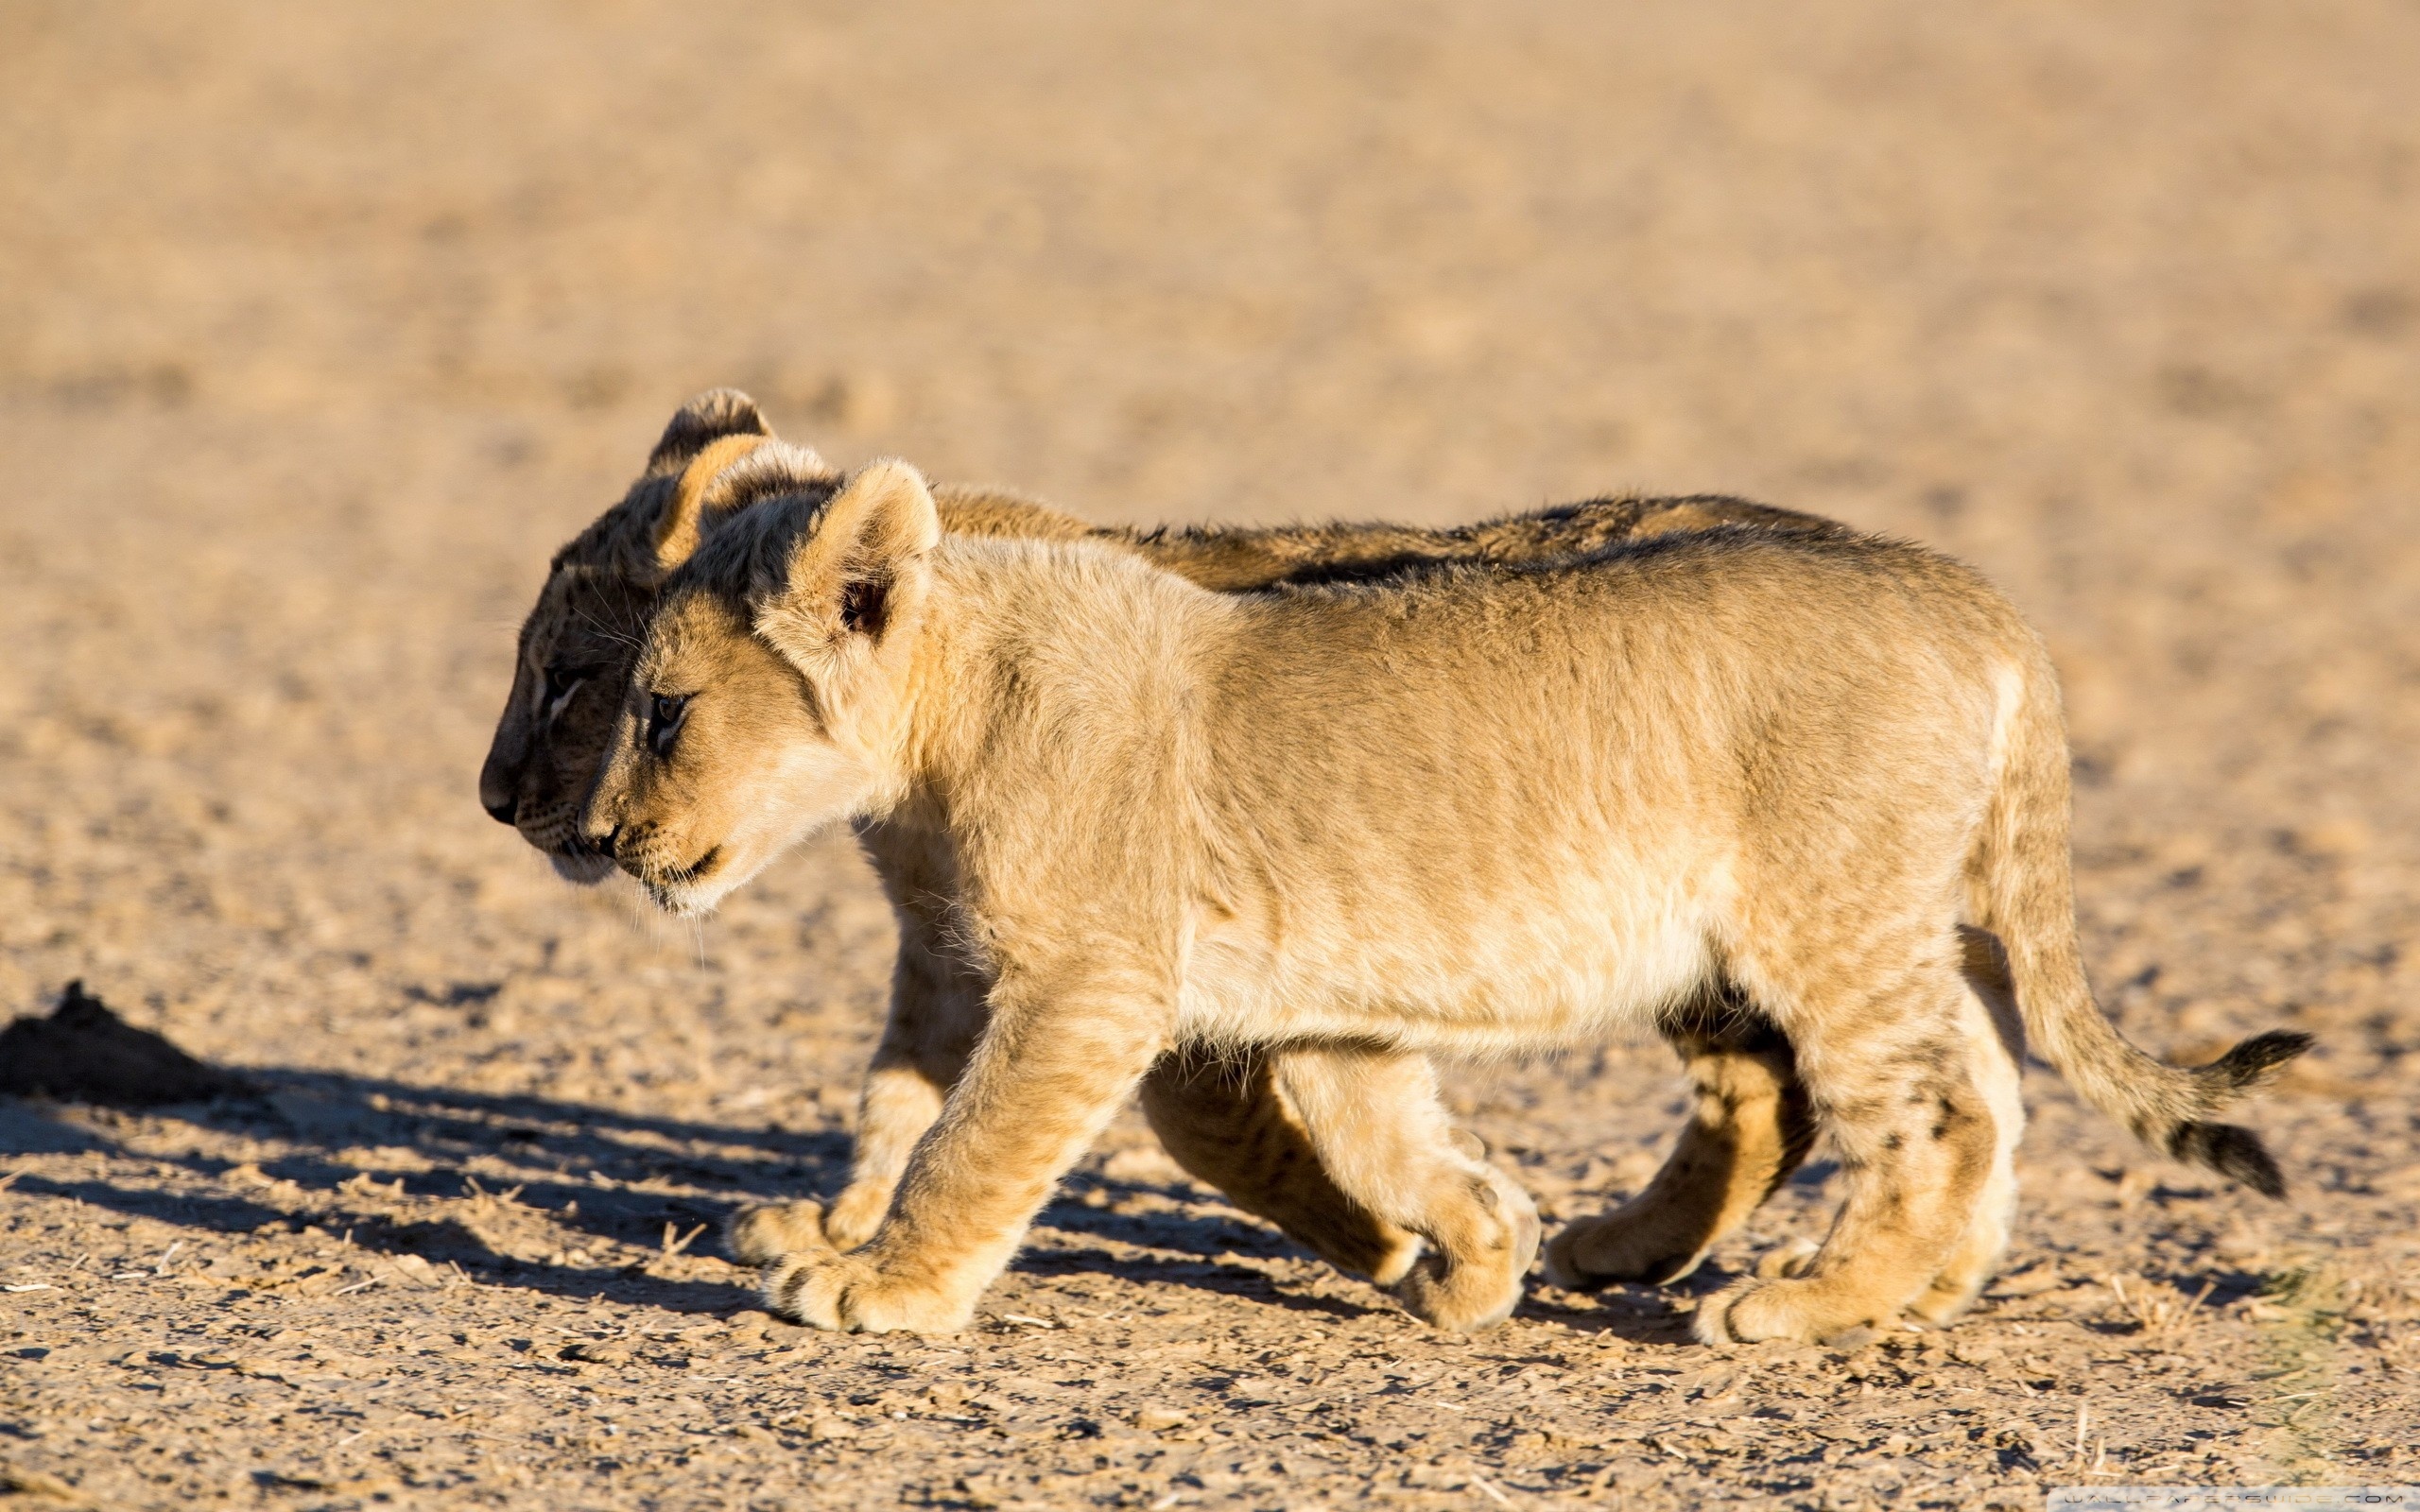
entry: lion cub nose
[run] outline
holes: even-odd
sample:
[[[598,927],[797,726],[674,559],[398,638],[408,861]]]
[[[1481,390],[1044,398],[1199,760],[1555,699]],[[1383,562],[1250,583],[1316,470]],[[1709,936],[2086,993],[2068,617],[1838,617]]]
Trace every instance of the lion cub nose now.
[[[618,843],[621,833],[621,826],[606,816],[592,810],[583,816],[580,828],[580,838],[597,851],[609,857],[616,855]]]
[[[490,816],[501,823],[513,824],[517,815],[517,795],[523,774],[502,750],[492,749],[479,773],[478,791],[481,805]]]

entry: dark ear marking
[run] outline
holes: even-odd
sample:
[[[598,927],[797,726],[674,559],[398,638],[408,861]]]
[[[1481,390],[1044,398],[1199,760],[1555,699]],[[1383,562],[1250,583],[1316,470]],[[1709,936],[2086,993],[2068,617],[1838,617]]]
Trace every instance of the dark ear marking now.
[[[755,607],[754,628],[777,651],[811,676],[832,671],[849,684],[871,673],[856,654],[870,648],[853,636],[886,637],[898,626],[911,623],[929,570],[925,560],[942,539],[935,507],[921,474],[905,462],[884,459],[863,469],[825,497],[801,496],[772,506],[786,512],[751,544],[781,559],[753,558],[770,579]]]
[[[890,583],[887,576],[852,578],[843,585],[839,614],[848,630],[876,638],[881,635],[887,621]]]

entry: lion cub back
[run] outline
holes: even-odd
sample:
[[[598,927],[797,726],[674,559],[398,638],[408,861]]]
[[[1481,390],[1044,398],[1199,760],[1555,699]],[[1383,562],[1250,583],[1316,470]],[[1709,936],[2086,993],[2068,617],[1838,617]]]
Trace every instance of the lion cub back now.
[[[1753,935],[1741,909],[1815,909],[1810,890],[1846,878],[1952,899],[1993,782],[1993,738],[2007,675],[2031,676],[2039,649],[2007,606],[1972,573],[1928,552],[1840,531],[1681,534],[1551,568],[1451,563],[1378,581],[1287,588],[1240,598],[1194,592],[1101,554],[1029,550],[994,556],[977,573],[1000,575],[966,602],[985,621],[995,604],[1016,660],[976,669],[961,705],[989,707],[983,813],[968,817],[998,871],[977,882],[995,905],[1090,890],[1086,908],[1163,913],[1171,898],[1211,901],[1195,972],[1194,1027],[1215,1038],[1265,1032],[1279,1013],[1287,1034],[1365,1034],[1379,1012],[1432,1046],[1579,1041],[1606,1028],[1605,1015],[1650,1012],[1705,977],[1719,941]]]

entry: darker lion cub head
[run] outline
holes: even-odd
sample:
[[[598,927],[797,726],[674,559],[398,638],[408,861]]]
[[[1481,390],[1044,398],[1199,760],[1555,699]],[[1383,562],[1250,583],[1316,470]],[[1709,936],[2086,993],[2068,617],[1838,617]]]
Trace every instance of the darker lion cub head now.
[[[582,839],[633,875],[664,908],[682,913],[703,912],[814,829],[878,808],[894,782],[942,525],[923,477],[904,462],[876,462],[832,493],[809,454],[769,441],[705,486],[708,534],[692,559],[666,583],[647,624],[612,739],[581,819]]]
[[[666,576],[696,546],[703,480],[770,436],[757,406],[742,393],[719,388],[692,401],[674,416],[626,497],[556,555],[546,582],[521,631],[513,682],[479,779],[481,804],[498,820],[511,824],[568,879],[591,884],[611,873],[614,864],[580,839],[578,816],[613,733],[641,629]]]

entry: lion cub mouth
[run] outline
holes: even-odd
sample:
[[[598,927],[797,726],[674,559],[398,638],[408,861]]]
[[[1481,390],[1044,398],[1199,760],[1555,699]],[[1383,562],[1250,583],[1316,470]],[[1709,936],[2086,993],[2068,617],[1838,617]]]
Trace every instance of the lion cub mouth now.
[[[613,857],[582,838],[574,825],[567,822],[553,827],[541,847],[557,873],[567,880],[585,885],[593,885],[615,869]]]
[[[613,859],[582,844],[577,842],[547,851],[547,858],[555,872],[564,880],[582,885],[594,885],[612,874],[615,868]]]
[[[665,874],[664,880],[668,884],[677,885],[691,883],[702,879],[720,861],[721,848],[717,845],[709,849],[688,867]]]
[[[657,871],[638,878],[661,907],[675,908],[681,903],[680,893],[710,876],[723,859],[721,847],[717,845],[710,848],[695,861],[684,867]]]

